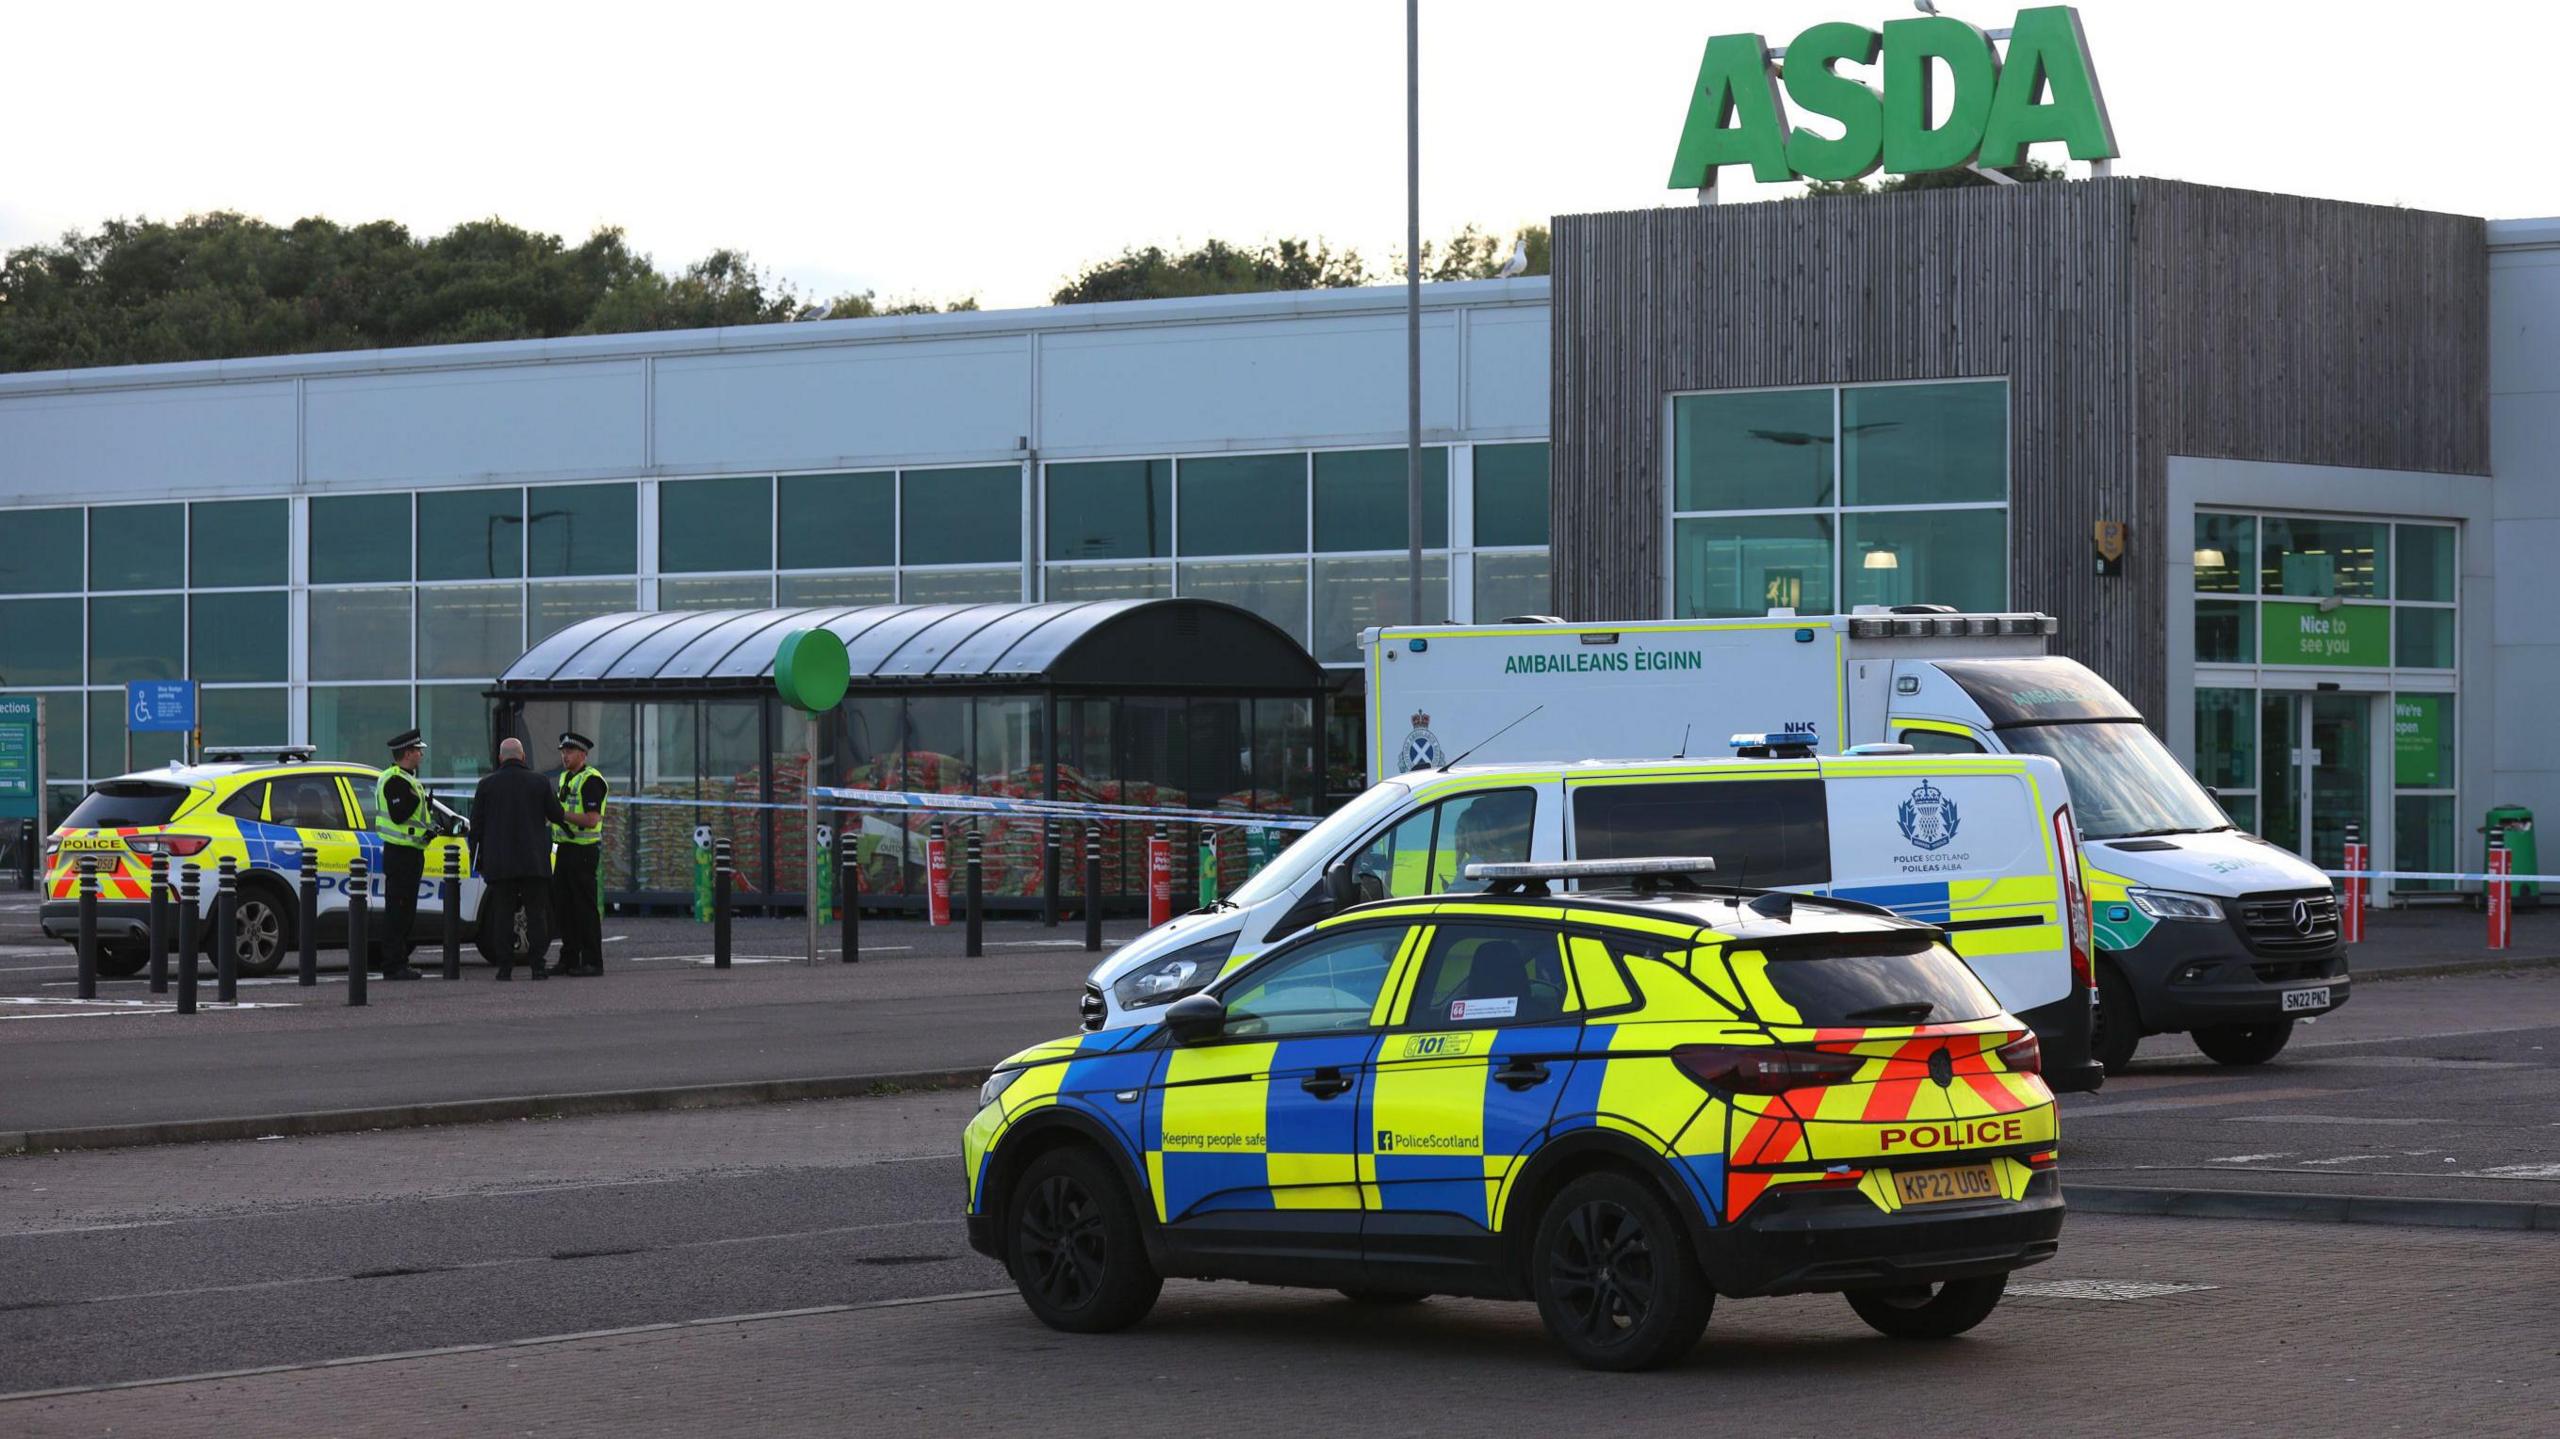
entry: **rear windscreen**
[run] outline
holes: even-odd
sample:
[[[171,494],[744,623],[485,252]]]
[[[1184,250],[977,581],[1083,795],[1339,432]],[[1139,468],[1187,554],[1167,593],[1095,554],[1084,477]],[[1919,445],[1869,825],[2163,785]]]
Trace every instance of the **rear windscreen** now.
[[[1830,883],[1830,845],[1824,781],[1816,779],[1579,785],[1572,792],[1574,858],[1586,860],[1708,855],[1716,862],[1710,882],[1726,886],[1779,887]]]
[[[2074,661],[2051,656],[2034,658],[1932,661],[1980,706],[1994,728],[2022,724],[2078,720],[2141,719],[2139,713],[2101,677]]]
[[[170,822],[192,792],[187,786],[147,782],[119,782],[101,786],[84,797],[63,822],[64,829],[94,829],[157,826]]]
[[[1913,952],[1885,954],[1832,951],[1774,955],[1765,969],[1768,980],[1779,996],[1796,1008],[1802,1024],[1821,1027],[1878,1026],[1962,1021],[1987,1017],[1998,1012],[2000,1005],[1957,956],[1943,946],[1933,945]]]

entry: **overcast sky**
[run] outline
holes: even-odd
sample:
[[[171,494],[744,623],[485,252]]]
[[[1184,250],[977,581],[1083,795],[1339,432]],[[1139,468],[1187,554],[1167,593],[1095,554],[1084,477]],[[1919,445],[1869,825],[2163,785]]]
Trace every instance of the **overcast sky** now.
[[[1133,244],[1316,235],[1383,261],[1403,237],[1403,6],[1394,0],[795,3],[649,4],[159,4],[26,6],[12,13],[0,119],[0,249],[41,241],[111,216],[237,209],[272,220],[394,218],[425,234],[488,214],[576,239],[612,223],[668,269],[729,245],[800,290],[1035,305],[1076,268]],[[2079,6],[2124,155],[2118,171],[2500,217],[2560,214],[2560,172],[2550,162],[2552,56],[2560,49],[2560,3],[2304,4],[2289,0],[2088,0]],[[1887,20],[1912,13],[1901,0],[1427,0],[1423,7],[1423,227],[1432,237],[1470,221],[1500,231],[1562,212],[1686,203],[1663,187],[1704,37],[1755,29],[1778,45],[1815,19]],[[1943,10],[2005,26],[2016,7],[1941,0]],[[1762,192],[1728,170],[1735,199]]]

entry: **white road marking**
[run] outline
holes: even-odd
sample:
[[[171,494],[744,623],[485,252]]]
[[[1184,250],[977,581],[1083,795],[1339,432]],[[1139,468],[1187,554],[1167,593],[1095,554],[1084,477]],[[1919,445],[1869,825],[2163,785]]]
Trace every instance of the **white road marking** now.
[[[630,937],[626,935],[614,935],[604,937],[601,942],[608,943],[624,942]]]
[[[2216,1289],[2219,1285],[2177,1282],[2082,1279],[2041,1279],[2037,1280],[2012,1280],[2006,1287],[2006,1295],[2014,1297],[2063,1298],[2109,1301],[2134,1301]]]
[[[2298,1162],[2305,1166],[2330,1166],[2354,1163],[2375,1162],[2395,1156],[2374,1153],[2359,1154],[2302,1160]]]
[[[2203,1162],[2209,1164],[2243,1164],[2287,1158],[2293,1152],[2285,1151],[2259,1154],[2247,1154],[2207,1158]]]
[[[2392,1117],[2384,1118],[2306,1114],[2260,1114],[2239,1116],[2221,1116],[2223,1122],[2335,1125],[2416,1126],[2433,1126],[2455,1121],[2427,1118]]]
[[[2469,1177],[2486,1177],[2506,1179],[2560,1179],[2560,1163],[2546,1163],[2496,1166],[2469,1172]]]

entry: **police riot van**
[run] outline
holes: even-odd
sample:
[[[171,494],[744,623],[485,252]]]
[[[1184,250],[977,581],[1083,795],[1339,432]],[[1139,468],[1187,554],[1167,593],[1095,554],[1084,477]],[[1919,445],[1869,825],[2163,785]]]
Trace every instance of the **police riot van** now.
[[[1942,606],[1865,607],[1849,615],[1597,624],[1548,621],[1364,631],[1371,780],[1440,764],[1453,744],[1485,762],[1678,754],[1692,737],[1782,726],[1835,748],[1894,742],[1929,756],[2001,753],[2050,757],[2068,778],[2097,938],[2097,1056],[2112,1073],[2125,1067],[2143,1034],[2187,1031],[2207,1056],[2226,1064],[2261,1064],[2282,1050],[2297,1019],[2331,1011],[2350,997],[2336,893],[2321,871],[2280,847],[2240,831],[2111,685],[2075,661],[2046,652],[2057,621],[2041,614],[1963,614]]]
[[[2093,945],[2062,769],[2047,757],[1889,753],[1818,756],[1806,735],[1733,735],[1740,755],[1710,759],[1442,766],[1390,775],[1307,832],[1227,898],[1150,930],[1091,971],[1081,1001],[1088,1030],[1154,1022],[1163,1007],[1200,990],[1290,935],[1359,903],[1481,889],[1465,877],[1468,864],[1619,860],[1667,854],[1715,856],[1715,885],[1803,892],[1877,904],[1939,927],[2002,1005],[2038,1033],[2046,1079],[2057,1089],[2095,1089],[2103,1077],[2091,1055]]]

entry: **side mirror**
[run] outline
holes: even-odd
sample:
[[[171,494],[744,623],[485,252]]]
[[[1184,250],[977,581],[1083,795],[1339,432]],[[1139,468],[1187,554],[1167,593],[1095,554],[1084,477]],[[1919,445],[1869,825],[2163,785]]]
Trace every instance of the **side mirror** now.
[[[1349,862],[1335,863],[1323,873],[1322,892],[1329,911],[1337,913],[1358,903],[1357,885]]]
[[[1191,1043],[1214,1037],[1222,1030],[1226,1016],[1223,1002],[1209,994],[1194,994],[1174,1002],[1167,1010],[1163,1021],[1168,1032],[1177,1043]]]

